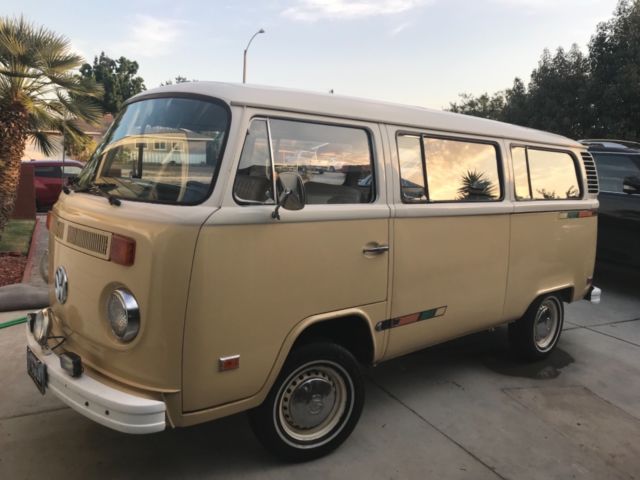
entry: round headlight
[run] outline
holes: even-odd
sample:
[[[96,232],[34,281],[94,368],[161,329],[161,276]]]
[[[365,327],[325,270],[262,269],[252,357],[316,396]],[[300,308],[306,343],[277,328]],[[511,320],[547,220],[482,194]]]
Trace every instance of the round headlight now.
[[[107,302],[107,315],[113,334],[120,340],[126,342],[130,341],[137,335],[140,325],[140,321],[139,306],[133,295],[128,290],[119,288],[112,292]]]
[[[36,313],[33,325],[33,335],[36,341],[41,345],[46,345],[49,335],[51,327],[51,323],[49,315],[46,310],[41,310]]]

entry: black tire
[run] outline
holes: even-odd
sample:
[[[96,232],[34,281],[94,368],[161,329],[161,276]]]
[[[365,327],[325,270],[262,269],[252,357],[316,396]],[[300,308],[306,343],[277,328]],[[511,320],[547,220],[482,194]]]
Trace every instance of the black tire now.
[[[345,441],[357,424],[364,404],[364,381],[357,361],[349,351],[337,344],[321,342],[302,345],[291,352],[270,392],[262,405],[249,412],[250,424],[255,434],[265,448],[281,459],[294,462],[308,461],[326,455]],[[311,423],[320,421],[316,426]]]
[[[521,319],[509,325],[508,330],[509,343],[514,353],[522,359],[532,361],[543,359],[553,351],[557,344],[563,328],[564,314],[563,300],[556,294],[548,294],[540,297],[533,302]]]

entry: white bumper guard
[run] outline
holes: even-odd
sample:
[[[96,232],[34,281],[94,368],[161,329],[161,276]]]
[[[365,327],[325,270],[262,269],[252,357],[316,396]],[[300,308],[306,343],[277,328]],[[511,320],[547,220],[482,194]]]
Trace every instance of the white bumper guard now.
[[[47,383],[46,388],[70,407],[83,415],[100,424],[118,431],[134,434],[144,434],[162,431],[166,428],[165,419],[166,406],[164,402],[150,399],[123,392],[98,381],[85,374],[74,379],[61,368],[59,357],[53,353],[45,355],[41,347],[35,340],[27,325],[27,339],[29,348],[46,367],[47,373]]]
[[[584,298],[589,301],[593,304],[599,304],[601,300],[601,297],[602,293],[601,289],[595,286],[591,286],[588,292],[585,296]]]

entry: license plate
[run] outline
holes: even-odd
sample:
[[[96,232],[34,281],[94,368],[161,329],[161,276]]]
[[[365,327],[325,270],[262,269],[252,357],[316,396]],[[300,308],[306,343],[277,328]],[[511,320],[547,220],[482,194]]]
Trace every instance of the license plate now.
[[[27,372],[34,382],[40,393],[44,395],[46,390],[47,382],[47,366],[39,360],[29,347],[27,347]]]

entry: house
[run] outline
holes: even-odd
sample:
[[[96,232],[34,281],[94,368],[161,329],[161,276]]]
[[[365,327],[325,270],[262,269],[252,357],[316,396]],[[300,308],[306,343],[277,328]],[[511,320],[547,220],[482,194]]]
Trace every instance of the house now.
[[[45,132],[50,136],[51,141],[54,146],[54,153],[48,156],[38,149],[37,145],[33,139],[28,139],[22,160],[58,160],[62,158],[62,149],[63,137],[58,131],[49,131]],[[113,121],[113,116],[110,114],[105,114],[100,122],[97,126],[91,125],[85,122],[81,121],[76,122],[80,129],[86,134],[91,136],[96,143],[100,142],[109,127]],[[71,156],[66,157],[70,159],[75,159]]]

